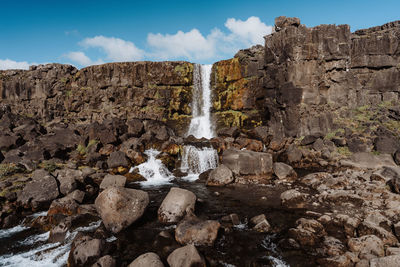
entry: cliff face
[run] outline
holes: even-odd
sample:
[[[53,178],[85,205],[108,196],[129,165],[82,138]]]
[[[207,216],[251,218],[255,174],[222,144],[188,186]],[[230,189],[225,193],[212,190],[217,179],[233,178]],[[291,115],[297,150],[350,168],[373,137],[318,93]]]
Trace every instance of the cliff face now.
[[[343,107],[352,108],[365,105],[375,105],[384,101],[398,101],[400,86],[400,21],[392,22],[385,25],[351,33],[348,25],[322,25],[312,28],[307,28],[294,18],[278,17],[276,21],[276,32],[265,37],[265,46],[263,50],[258,47],[240,51],[232,60],[217,62],[215,67],[216,93],[214,107],[218,113],[222,108],[225,112],[232,111],[239,112],[245,120],[240,120],[243,126],[254,124],[265,124],[277,131],[289,136],[298,136],[316,133],[325,133],[334,127],[335,112]],[[236,102],[231,101],[225,96],[231,93],[236,96]],[[220,123],[235,124],[235,120],[225,121],[219,118]]]
[[[214,64],[211,80],[213,91],[213,114],[218,128],[229,126],[239,126],[247,129],[266,124],[274,134],[289,136],[300,136],[317,133],[326,133],[334,129],[337,115],[353,108],[368,105],[376,105],[382,102],[399,100],[400,82],[400,21],[351,33],[348,25],[322,25],[308,29],[295,18],[278,17],[276,21],[276,31],[265,37],[265,44],[239,51],[233,59],[221,61]],[[117,117],[124,119],[139,118],[165,122],[179,134],[186,132],[191,112],[193,73],[193,64],[185,62],[132,62],[99,65],[78,70],[68,65],[52,64],[34,67],[27,71],[0,71],[0,96],[1,102],[12,106],[13,111],[45,121],[64,120],[75,122],[92,122]]]
[[[192,87],[193,65],[187,62],[132,62],[130,63],[114,63],[88,67],[80,70],[68,65],[50,64],[31,68],[29,71],[13,70],[0,72],[0,90],[1,102],[12,106],[13,111],[45,121],[60,120],[65,120],[73,122],[93,122],[115,117],[126,119],[136,118],[149,119],[165,122],[179,131],[186,128],[191,111],[190,107]]]

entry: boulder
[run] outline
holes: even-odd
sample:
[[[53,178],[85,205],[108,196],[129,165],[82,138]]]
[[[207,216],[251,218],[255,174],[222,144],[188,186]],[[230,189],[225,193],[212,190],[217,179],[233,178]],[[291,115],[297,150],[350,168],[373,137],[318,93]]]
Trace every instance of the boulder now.
[[[92,266],[93,267],[114,267],[116,266],[116,262],[114,258],[111,256],[109,254],[98,259]]]
[[[249,136],[262,142],[264,144],[268,146],[272,138],[272,135],[269,130],[269,127],[265,126],[259,126],[254,128],[249,132]]]
[[[175,250],[168,256],[167,261],[170,266],[171,267],[191,267],[194,266],[203,267],[207,266],[203,258],[199,253],[194,245],[190,244],[183,247],[179,248]]]
[[[85,192],[78,190],[76,190],[67,195],[67,197],[68,197],[76,201],[77,203],[82,204],[85,197]]]
[[[194,211],[196,200],[196,195],[188,190],[174,187],[169,190],[169,192],[161,204],[158,210],[158,218],[160,222],[165,223],[175,223],[180,221],[186,214],[190,214]]]
[[[150,252],[141,255],[128,265],[128,267],[164,267],[164,265],[161,260],[159,256],[156,253]]]
[[[129,167],[129,162],[124,152],[121,151],[111,152],[109,159],[107,161],[108,167],[110,168],[125,167]]]
[[[124,187],[126,182],[126,177],[121,175],[115,175],[107,174],[103,179],[100,185],[100,189],[104,190],[105,189],[109,187]]]
[[[369,265],[371,267],[389,267],[400,266],[400,255],[390,255],[392,256],[388,256],[379,258],[374,258],[370,260]]]
[[[18,192],[18,196],[17,201],[25,206],[30,204],[35,209],[48,207],[52,200],[56,199],[59,195],[59,192],[56,180],[54,177],[47,172],[38,171],[33,173],[33,180],[25,185],[25,186],[22,190]],[[38,176],[42,176],[35,179],[35,175]]]
[[[381,257],[385,255],[384,247],[384,243],[381,239],[374,235],[366,235],[356,238],[350,238],[347,243],[349,250],[360,254],[361,259],[363,255],[367,255],[371,254],[377,256],[377,257]]]
[[[95,201],[96,210],[100,215],[106,228],[112,232],[117,233],[126,228],[142,216],[149,202],[149,198],[148,193],[140,190],[113,187],[109,187],[99,194]]]
[[[60,242],[60,243],[64,242],[66,235],[69,229],[69,226],[65,223],[61,223],[59,224],[50,230],[48,241],[48,242],[53,243],[55,243]]]
[[[308,194],[302,193],[301,193],[295,189],[292,189],[285,191],[280,195],[281,203],[284,206],[288,208],[303,208],[305,207]]]
[[[291,166],[281,162],[277,162],[273,164],[274,175],[275,174],[279,179],[283,180],[284,179],[293,180],[297,178],[297,174]]]
[[[60,192],[64,195],[66,195],[77,189],[78,185],[78,181],[84,182],[83,181],[82,172],[78,170],[70,169],[63,169],[61,170],[57,170],[55,174],[60,184]]]
[[[51,204],[49,209],[47,213],[47,215],[50,219],[50,220],[53,224],[56,220],[55,218],[60,215],[69,216],[77,214],[78,209],[79,205],[77,204],[75,200],[67,196],[62,198],[54,200]]]
[[[394,137],[388,136],[378,136],[374,141],[374,150],[380,153],[394,154],[400,147],[400,143],[398,139]]]
[[[222,186],[233,182],[234,180],[233,174],[231,170],[223,164],[221,164],[216,168],[210,171],[208,178],[206,182],[206,185],[211,186]]]
[[[252,151],[231,149],[228,149],[223,152],[222,159],[222,163],[230,169],[235,175],[242,176],[255,176],[260,179],[264,178],[268,179],[272,177],[273,171],[272,165],[273,165],[272,159],[272,155],[268,153],[256,152]]]
[[[98,239],[93,239],[92,237],[84,235],[78,235],[74,240],[72,244],[68,259],[68,266],[87,266],[96,261],[101,255],[105,248],[105,244],[104,240]]]
[[[314,134],[312,135],[307,135],[301,140],[300,145],[304,146],[313,144],[319,137],[321,137],[320,135]]]
[[[131,136],[136,137],[141,137],[139,136],[143,133],[144,127],[143,122],[139,119],[132,119],[127,121],[128,131],[127,133]]]
[[[240,132],[240,129],[238,127],[234,126],[235,127],[222,128],[218,130],[218,136],[227,137],[231,137],[235,138],[239,136]]]
[[[203,221],[193,216],[189,216],[178,224],[175,230],[175,238],[181,245],[192,244],[202,246],[212,246],[217,237],[218,231],[220,227],[220,223],[218,221],[210,220]]]
[[[253,228],[252,229],[257,231],[260,232],[269,232],[271,229],[271,227],[265,215],[264,214],[260,214],[250,219],[251,224],[253,224]]]

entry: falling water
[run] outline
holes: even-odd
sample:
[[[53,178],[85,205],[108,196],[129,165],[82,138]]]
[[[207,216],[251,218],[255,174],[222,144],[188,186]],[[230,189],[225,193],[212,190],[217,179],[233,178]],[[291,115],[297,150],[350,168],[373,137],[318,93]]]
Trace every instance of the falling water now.
[[[140,183],[143,186],[154,186],[168,183],[174,178],[167,168],[160,159],[156,159],[156,157],[160,152],[153,149],[145,150],[145,154],[149,157],[147,161],[133,168],[131,168],[130,173],[137,169],[142,176],[147,180]]]
[[[211,139],[214,135],[211,119],[210,111],[211,107],[211,95],[210,80],[212,65],[200,65],[196,64],[194,67],[193,80],[192,117],[187,134],[188,136],[192,135],[198,139],[203,138]],[[191,180],[197,179],[199,174],[209,169],[217,168],[218,158],[217,152],[212,148],[208,147],[198,148],[190,145],[184,147],[182,157],[181,171],[187,174],[186,179]]]
[[[205,138],[210,139],[214,136],[210,118],[211,98],[210,80],[212,65],[203,65],[195,64],[194,68],[193,79],[193,83],[192,118],[187,135],[192,135],[197,138]]]

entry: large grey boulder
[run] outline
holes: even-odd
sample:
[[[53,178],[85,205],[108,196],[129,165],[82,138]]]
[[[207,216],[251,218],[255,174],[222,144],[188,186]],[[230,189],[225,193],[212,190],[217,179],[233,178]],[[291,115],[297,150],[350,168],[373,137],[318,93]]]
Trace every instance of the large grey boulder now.
[[[378,257],[381,257],[385,255],[384,244],[382,240],[376,236],[374,235],[366,235],[356,238],[350,238],[347,243],[348,247],[350,251],[358,253],[361,257],[364,255],[374,255]]]
[[[149,202],[149,197],[147,192],[139,190],[113,187],[109,187],[99,194],[95,201],[96,210],[100,215],[106,228],[112,232],[117,233],[126,228],[142,216]]]
[[[388,256],[379,258],[375,258],[370,260],[370,267],[391,267],[400,266],[400,255],[390,255],[392,256]]]
[[[175,230],[175,239],[181,244],[191,244],[203,246],[203,245],[212,246],[217,237],[218,231],[220,227],[220,222],[213,220],[201,220],[193,216],[189,216],[189,217],[185,219],[179,223]]]
[[[116,262],[114,258],[109,255],[107,255],[98,259],[92,266],[93,267],[114,267],[116,266]]]
[[[141,255],[134,260],[133,262],[128,265],[128,267],[164,267],[164,265],[157,254],[152,252],[150,252]]]
[[[126,182],[126,177],[121,175],[115,175],[107,174],[103,179],[100,185],[100,189],[104,190],[105,189],[109,187],[124,187]]]
[[[171,267],[189,267],[196,266],[201,267],[206,266],[205,262],[203,258],[199,253],[194,245],[190,244],[183,247],[179,248],[175,250],[168,256],[167,261],[170,266]]]
[[[186,214],[190,214],[194,211],[196,199],[196,195],[190,191],[184,189],[172,187],[169,192],[161,204],[158,210],[158,218],[160,222],[167,223],[175,223],[180,221]]]
[[[206,182],[206,185],[211,186],[222,186],[233,182],[234,181],[234,177],[232,171],[227,167],[223,164],[222,164],[215,169],[214,169],[209,173],[208,178]]]
[[[268,153],[257,152],[244,150],[228,149],[223,152],[222,159],[222,163],[229,168],[233,172],[235,176],[256,176],[259,178],[264,178],[268,179],[272,177],[273,171],[273,166],[272,155]]]
[[[98,239],[94,239],[89,236],[78,236],[72,243],[71,249],[68,260],[68,266],[87,266],[97,260],[101,255],[105,248],[105,244],[104,240]]]
[[[23,189],[24,190],[19,191],[17,201],[23,205],[26,206],[30,204],[35,209],[43,207],[48,207],[52,200],[56,199],[59,195],[59,192],[56,180],[54,177],[47,172],[42,170],[37,170],[32,175],[32,181],[27,183]]]
[[[273,167],[275,175],[281,180],[287,179],[288,180],[293,180],[297,178],[297,174],[291,166],[281,162],[277,162],[273,164]]]

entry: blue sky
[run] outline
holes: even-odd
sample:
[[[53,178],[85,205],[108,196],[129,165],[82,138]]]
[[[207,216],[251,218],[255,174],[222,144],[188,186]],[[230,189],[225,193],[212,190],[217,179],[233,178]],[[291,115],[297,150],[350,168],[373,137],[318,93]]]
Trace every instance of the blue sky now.
[[[256,43],[262,43],[262,35],[269,33],[274,23],[274,18],[281,15],[300,17],[301,23],[310,27],[322,24],[349,24],[352,31],[359,29],[383,24],[387,22],[400,19],[400,0],[372,1],[365,0],[329,1],[278,1],[261,0],[251,1],[200,0],[170,1],[110,1],[96,0],[78,1],[48,0],[36,1],[0,0],[0,69],[11,68],[25,68],[30,64],[55,62],[72,64],[80,68],[89,65],[117,61],[154,60],[185,60],[202,63],[209,63],[232,57],[238,49],[248,47]]]

